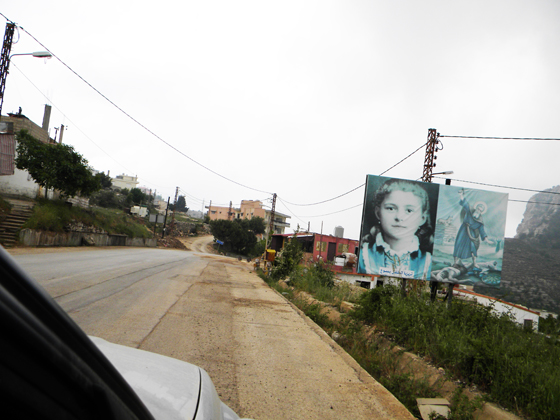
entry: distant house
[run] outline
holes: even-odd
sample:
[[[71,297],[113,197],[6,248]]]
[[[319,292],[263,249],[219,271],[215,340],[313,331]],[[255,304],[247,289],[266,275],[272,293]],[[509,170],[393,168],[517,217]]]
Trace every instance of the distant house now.
[[[536,331],[538,328],[540,313],[529,309],[525,307],[511,303],[492,297],[480,294],[466,289],[462,289],[457,286],[456,285],[453,291],[453,295],[460,298],[473,301],[481,305],[488,306],[492,306],[494,312],[500,314],[510,314],[517,323],[525,327],[530,328]]]
[[[45,190],[34,181],[26,170],[20,170],[15,167],[15,163],[17,139],[15,133],[23,129],[28,131],[28,133],[43,143],[55,143],[55,140],[50,138],[48,132],[48,128],[50,116],[50,106],[46,105],[42,126],[37,125],[20,112],[17,114],[10,114],[0,117],[0,191],[5,194],[24,197],[35,198],[41,194],[45,194]]]
[[[266,228],[266,233],[268,233],[270,224],[271,214],[271,210],[263,208],[262,202],[257,200],[242,200],[239,208],[218,206],[213,205],[205,206],[208,210],[207,214],[210,220],[220,220],[251,219],[254,217],[260,217],[264,219]],[[275,210],[273,224],[273,233],[278,234],[283,234],[286,228],[291,226],[286,220],[291,217],[276,211]]]
[[[137,188],[138,183],[139,184],[137,176],[132,176],[121,174],[112,179],[112,187],[116,189],[129,189]]]

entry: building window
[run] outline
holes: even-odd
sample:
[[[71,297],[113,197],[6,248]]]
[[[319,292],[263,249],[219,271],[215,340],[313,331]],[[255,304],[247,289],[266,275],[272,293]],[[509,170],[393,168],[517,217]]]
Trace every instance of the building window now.
[[[316,244],[316,251],[320,251],[322,252],[326,251],[327,246],[327,242],[323,242],[319,241]]]
[[[338,246],[338,254],[347,253],[349,248],[348,244],[339,243]]]

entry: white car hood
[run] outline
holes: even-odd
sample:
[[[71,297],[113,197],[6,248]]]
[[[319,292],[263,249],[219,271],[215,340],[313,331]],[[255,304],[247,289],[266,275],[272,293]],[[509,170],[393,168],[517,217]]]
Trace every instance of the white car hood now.
[[[157,420],[181,420],[190,419],[235,420],[240,419],[234,412],[221,402],[210,378],[204,370],[197,366],[175,359],[149,352],[111,343],[96,337],[89,337],[109,360],[134,390],[148,409]]]

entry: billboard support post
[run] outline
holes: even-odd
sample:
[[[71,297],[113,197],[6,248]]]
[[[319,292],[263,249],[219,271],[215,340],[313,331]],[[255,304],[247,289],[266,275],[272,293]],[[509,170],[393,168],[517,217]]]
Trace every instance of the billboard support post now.
[[[447,301],[447,305],[448,309],[451,308],[453,294],[454,284],[452,283],[448,283]]]

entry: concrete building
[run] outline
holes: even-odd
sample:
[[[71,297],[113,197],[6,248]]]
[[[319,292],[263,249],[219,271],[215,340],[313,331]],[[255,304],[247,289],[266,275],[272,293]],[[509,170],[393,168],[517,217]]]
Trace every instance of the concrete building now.
[[[118,175],[114,178],[112,178],[112,182],[113,188],[124,189],[129,189],[137,188],[138,183],[139,184],[137,176],[131,176],[123,174],[119,175]]]
[[[251,219],[254,217],[260,217],[264,219],[266,227],[266,233],[268,233],[270,224],[271,210],[263,208],[262,202],[257,200],[242,200],[239,208],[218,206],[211,205],[206,206],[210,220],[220,220]],[[286,220],[292,216],[289,216],[276,211],[275,214],[273,224],[273,233],[278,234],[283,234],[286,228],[291,226]]]
[[[539,321],[539,312],[534,311],[522,306],[511,303],[492,297],[484,295],[465,289],[460,288],[460,286],[456,285],[453,290],[453,296],[467,300],[475,301],[477,304],[492,307],[493,312],[500,314],[510,314],[515,322],[527,328],[530,328],[537,332]]]
[[[55,143],[55,140],[49,137],[48,131],[51,107],[45,104],[45,111],[42,126],[37,125],[20,112],[17,114],[10,114],[0,117],[0,191],[4,194],[31,198],[35,198],[40,195],[44,194],[44,190],[34,181],[26,170],[20,170],[15,167],[14,161],[16,154],[17,139],[14,134],[23,129],[28,131],[28,133],[43,143]]]
[[[304,252],[304,261],[317,261],[321,259],[325,261],[330,261],[334,263],[336,256],[350,253],[356,255],[359,247],[359,241],[336,236],[309,232],[299,232],[296,237],[301,244]],[[285,242],[294,236],[293,232],[292,234],[274,234],[271,241],[270,248],[279,251],[283,248]]]

